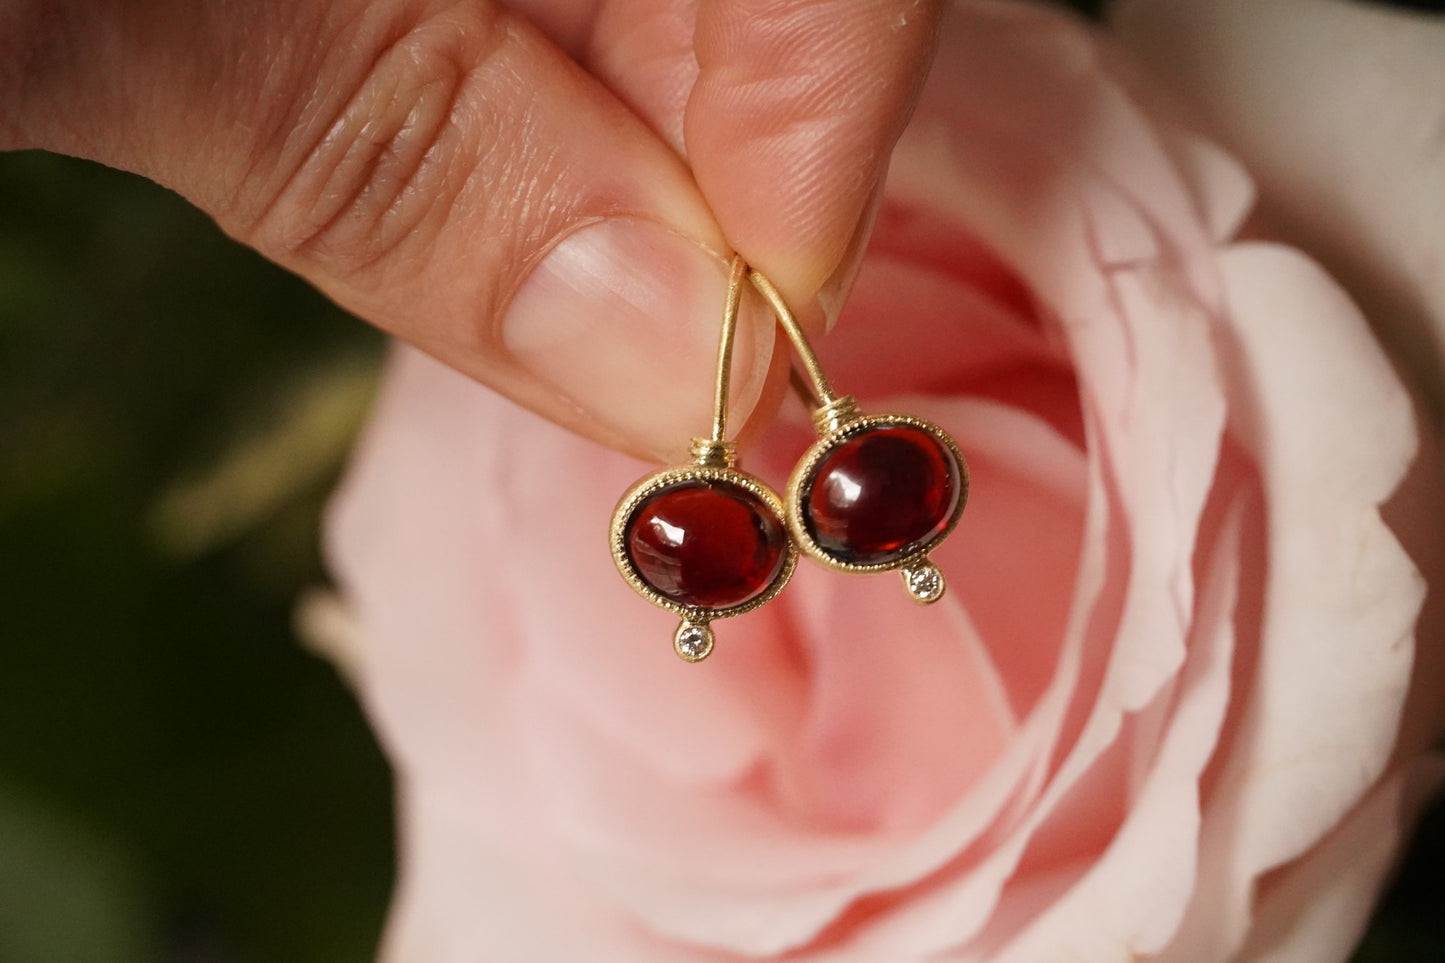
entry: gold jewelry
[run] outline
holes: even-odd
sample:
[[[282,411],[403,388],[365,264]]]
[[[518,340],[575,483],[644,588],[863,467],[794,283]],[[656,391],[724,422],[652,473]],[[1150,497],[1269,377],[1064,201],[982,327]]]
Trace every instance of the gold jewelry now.
[[[640,480],[622,496],[611,521],[611,550],[618,570],[636,592],[656,605],[683,617],[674,637],[674,649],[685,661],[698,662],[712,652],[714,635],[709,622],[749,612],[775,597],[788,581],[796,565],[797,549],[787,535],[781,500],[764,482],[735,468],[735,445],[725,439],[732,347],[747,264],[735,257],[732,263],[719,345],[711,438],[692,439],[693,463],[656,472]]]
[[[907,592],[925,605],[937,601],[947,590],[943,575],[927,556],[957,525],[968,496],[967,464],[950,435],[933,423],[907,415],[862,415],[851,395],[836,396],[802,330],[775,285],[758,271],[749,271],[751,281],[775,311],[805,369],[818,403],[812,419],[819,436],[793,471],[786,491],[785,512],[793,542],[804,552],[832,569],[853,573],[900,570]]]

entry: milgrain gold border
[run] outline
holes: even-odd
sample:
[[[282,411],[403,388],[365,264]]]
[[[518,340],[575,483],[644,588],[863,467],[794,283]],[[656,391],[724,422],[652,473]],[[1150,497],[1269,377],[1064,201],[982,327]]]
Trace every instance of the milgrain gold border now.
[[[718,466],[686,465],[663,470],[643,478],[624,493],[613,513],[610,530],[611,551],[618,571],[637,593],[659,607],[681,616],[685,621],[704,627],[709,621],[736,616],[757,608],[774,598],[790,580],[797,562],[797,549],[791,540],[785,540],[783,565],[774,581],[757,597],[727,608],[713,609],[682,605],[656,592],[642,577],[633,563],[626,545],[627,525],[644,500],[658,490],[681,482],[698,480],[729,483],[758,496],[780,519],[784,518],[783,505],[778,495],[762,481],[737,469]]]
[[[905,569],[926,561],[927,554],[946,538],[957,525],[967,501],[969,490],[969,474],[966,460],[949,434],[936,424],[913,416],[890,414],[858,415],[826,432],[810,447],[792,473],[786,491],[786,520],[793,542],[807,555],[836,571],[861,574]],[[821,460],[837,446],[857,435],[883,426],[906,426],[926,431],[942,443],[955,457],[959,466],[961,488],[958,502],[944,530],[915,552],[898,560],[869,564],[849,563],[832,557],[814,541],[803,524],[801,505],[804,489]]]

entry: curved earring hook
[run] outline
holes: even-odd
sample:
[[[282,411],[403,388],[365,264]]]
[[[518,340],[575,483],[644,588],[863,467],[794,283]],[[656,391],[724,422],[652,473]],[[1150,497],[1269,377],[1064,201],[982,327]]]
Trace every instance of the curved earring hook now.
[[[731,264],[729,280],[721,327],[716,374],[712,438],[713,443],[725,443],[730,384],[730,373],[743,281],[749,269],[740,256],[735,255]]]
[[[839,401],[816,355],[804,334],[795,316],[791,311],[775,284],[767,277],[754,269],[749,269],[750,281],[768,302],[788,337],[812,384],[815,396],[820,406],[827,406]]]

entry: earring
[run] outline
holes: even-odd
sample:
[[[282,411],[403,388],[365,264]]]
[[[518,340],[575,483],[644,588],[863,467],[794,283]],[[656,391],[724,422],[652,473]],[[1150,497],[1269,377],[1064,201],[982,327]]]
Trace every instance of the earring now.
[[[797,321],[774,284],[762,274],[750,270],[751,281],[773,308],[807,373],[818,403],[812,419],[819,436],[793,471],[786,493],[786,518],[793,540],[802,551],[833,569],[856,573],[900,570],[907,592],[925,605],[937,601],[947,590],[943,575],[927,556],[956,526],[968,496],[967,464],[952,438],[936,424],[907,415],[861,415],[852,396],[836,396]]]
[[[740,258],[733,258],[720,338],[711,438],[694,438],[691,447],[694,463],[662,470],[644,478],[623,494],[611,521],[611,550],[619,572],[640,596],[683,618],[674,636],[674,650],[687,662],[697,662],[710,655],[715,641],[709,622],[749,612],[772,599],[786,585],[796,565],[797,550],[788,537],[779,495],[758,479],[735,468],[735,445],[725,440],[732,347],[746,265]]]

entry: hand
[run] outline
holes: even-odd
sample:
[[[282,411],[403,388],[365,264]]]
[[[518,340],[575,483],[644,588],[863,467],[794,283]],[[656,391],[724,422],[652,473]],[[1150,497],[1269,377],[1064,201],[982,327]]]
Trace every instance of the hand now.
[[[871,204],[932,52],[941,5],[935,0],[521,0],[509,7],[484,0],[256,0],[0,0],[0,148],[43,148],[82,156],[146,175],[178,191],[210,213],[227,232],[311,281],[346,308],[568,428],[630,452],[674,458],[706,425],[726,257],[733,248],[776,280],[807,323],[817,327],[835,311],[867,233]],[[773,353],[774,327],[759,311],[739,337],[733,411],[743,415],[785,380],[785,352]]]

